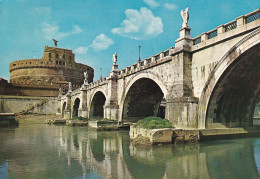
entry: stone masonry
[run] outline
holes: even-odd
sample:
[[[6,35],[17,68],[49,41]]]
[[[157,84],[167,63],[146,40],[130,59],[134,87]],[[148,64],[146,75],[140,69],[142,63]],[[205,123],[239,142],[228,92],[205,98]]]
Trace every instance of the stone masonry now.
[[[165,118],[169,119],[177,129],[195,128],[199,129],[212,128],[243,127],[251,126],[252,122],[253,110],[260,92],[260,65],[259,61],[260,55],[260,9],[243,16],[238,17],[233,21],[218,27],[208,32],[204,33],[194,38],[190,36],[191,30],[187,25],[180,30],[180,36],[175,42],[175,46],[141,61],[128,67],[118,70],[118,66],[114,63],[110,75],[95,82],[89,83],[85,83],[79,88],[64,95],[58,96],[61,111],[60,114],[65,118],[71,118],[75,114],[92,119],[103,118],[125,122],[135,122],[144,117],[149,116],[155,116],[159,114],[159,109],[163,108],[162,101],[165,101]],[[75,102],[80,100],[79,109],[75,108]]]
[[[75,56],[72,50],[64,49],[55,47],[51,47],[45,46],[43,55],[42,59],[37,59],[21,60],[10,63],[10,84],[0,79],[0,89],[1,95],[9,95],[32,96],[57,96],[59,93],[59,89],[67,90],[70,81],[73,85],[73,89],[76,89],[82,85],[84,80],[83,72],[87,72],[88,76],[88,83],[92,82],[94,74],[94,69],[89,66],[79,63],[75,63]]]

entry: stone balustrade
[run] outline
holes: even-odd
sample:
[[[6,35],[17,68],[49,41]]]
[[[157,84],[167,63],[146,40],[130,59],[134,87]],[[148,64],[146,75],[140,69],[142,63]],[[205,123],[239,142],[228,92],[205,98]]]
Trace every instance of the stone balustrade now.
[[[94,82],[88,84],[87,88],[90,89],[95,88],[104,84],[107,82],[107,77],[103,77],[105,78],[102,78]]]
[[[164,60],[164,59],[172,54],[171,49],[175,48],[173,47],[170,48],[170,49],[163,51],[157,54],[143,60],[125,68],[120,70],[118,74],[120,78],[121,77],[127,75],[129,75],[150,67],[151,66],[155,64],[158,64]]]
[[[201,44],[202,42],[207,43],[207,41],[216,40],[215,38],[219,36],[221,34],[225,34],[225,33],[233,31],[235,29],[240,28],[254,21],[260,20],[260,8],[257,9],[257,10],[250,13],[246,15],[241,16],[232,21],[227,23],[223,25],[221,25],[214,29],[208,32],[203,33],[193,39],[193,46],[196,46]],[[222,40],[227,37],[223,36],[223,39],[216,39],[218,40]]]

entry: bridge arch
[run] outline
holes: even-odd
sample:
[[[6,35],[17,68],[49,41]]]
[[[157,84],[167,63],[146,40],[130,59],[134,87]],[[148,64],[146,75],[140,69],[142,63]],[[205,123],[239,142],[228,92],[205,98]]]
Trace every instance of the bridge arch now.
[[[62,115],[62,119],[64,116],[64,115],[66,107],[66,101],[62,103],[61,113]]]
[[[73,104],[72,117],[78,117],[79,113],[78,115],[78,111],[80,103],[80,99],[78,97],[74,100]]]
[[[106,94],[104,90],[100,88],[96,90],[92,93],[91,98],[89,105],[90,106],[89,113],[89,118],[92,119],[100,119],[104,118],[104,107],[106,100]]]
[[[140,119],[144,117],[151,116],[157,116],[160,106],[161,102],[167,94],[167,88],[163,81],[159,76],[155,74],[150,72],[144,71],[135,75],[128,81],[121,97],[120,103],[119,118],[121,121],[126,119],[129,121],[135,122]],[[165,117],[163,115],[159,117]]]
[[[198,128],[208,128],[231,127],[244,127],[252,125],[253,109],[260,92],[260,65],[259,61],[260,57],[260,28],[258,28],[242,39],[227,52],[219,61],[210,74],[201,94],[198,106]]]

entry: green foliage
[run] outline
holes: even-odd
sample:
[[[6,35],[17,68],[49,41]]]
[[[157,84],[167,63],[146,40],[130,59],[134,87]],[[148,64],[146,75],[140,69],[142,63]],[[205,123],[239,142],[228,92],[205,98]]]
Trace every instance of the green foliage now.
[[[72,120],[77,120],[84,121],[88,121],[88,118],[80,117],[82,116],[76,116],[78,117],[73,117]]]
[[[61,112],[60,108],[58,108],[57,111],[59,114]]]
[[[102,118],[104,119],[101,119],[101,121],[105,122],[109,122],[110,120],[106,118]]]
[[[170,124],[169,120],[160,118],[161,117],[154,117],[150,116],[138,121],[135,125],[135,127],[139,127],[148,129],[152,129],[167,128],[171,128],[173,127],[171,123]]]
[[[259,97],[256,105],[259,106],[260,106],[260,99]]]

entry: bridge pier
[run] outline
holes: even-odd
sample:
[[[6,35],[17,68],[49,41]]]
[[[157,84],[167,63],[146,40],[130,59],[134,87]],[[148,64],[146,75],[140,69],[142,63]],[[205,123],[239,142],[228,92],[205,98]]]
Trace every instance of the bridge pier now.
[[[117,98],[118,94],[117,95],[118,87],[118,82],[117,84],[118,78],[118,66],[117,64],[113,64],[112,70],[110,73],[110,75],[107,80],[108,80],[108,94],[104,107],[104,118],[105,118],[113,120],[118,120],[119,107]]]
[[[63,118],[66,119],[71,119],[71,113],[72,115],[71,110],[71,92],[68,92],[66,96],[66,107],[64,111],[64,115]]]
[[[88,117],[88,112],[87,107],[86,103],[87,105],[87,90],[84,85],[84,83],[80,90],[81,91],[80,94],[80,99],[81,99],[78,111],[78,116],[80,116],[86,118]]]
[[[196,119],[197,114],[197,110],[198,98],[194,97],[168,97],[170,96],[166,97],[166,111],[165,118],[170,120],[174,127],[179,128],[185,129],[192,128],[197,128],[197,117]]]

